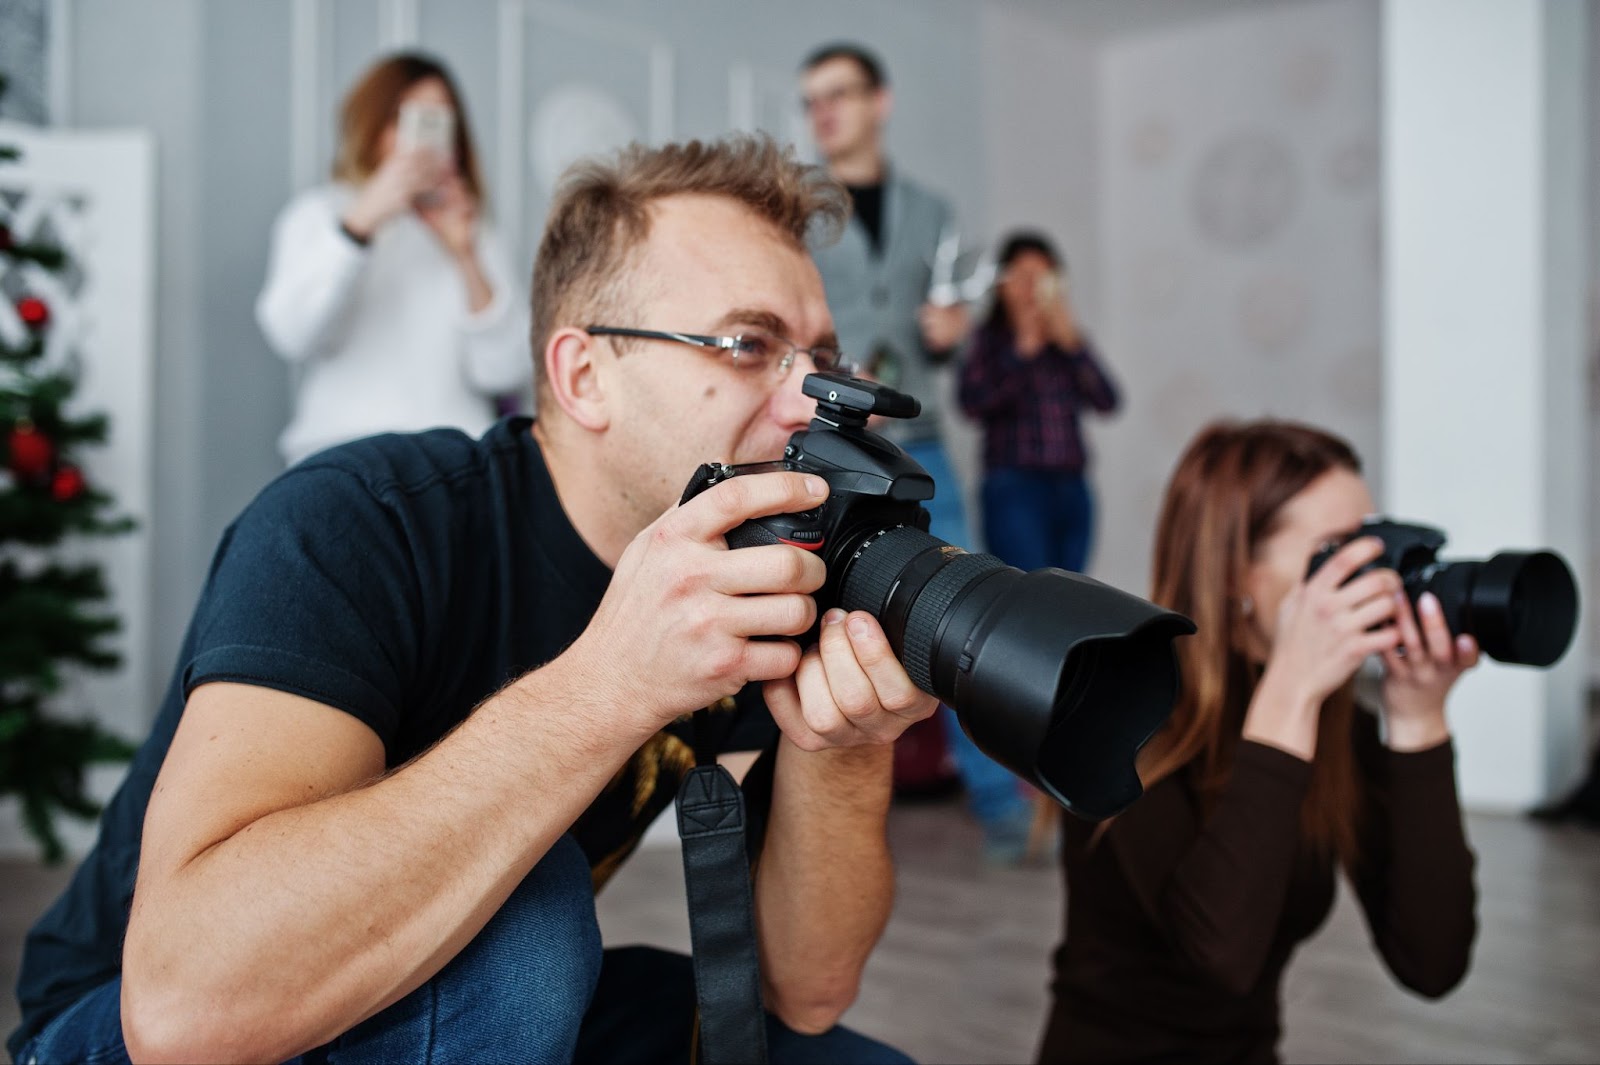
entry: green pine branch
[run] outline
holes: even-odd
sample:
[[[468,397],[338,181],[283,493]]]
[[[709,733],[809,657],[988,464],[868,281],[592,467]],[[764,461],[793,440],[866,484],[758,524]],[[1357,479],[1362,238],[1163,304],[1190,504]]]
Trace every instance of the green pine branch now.
[[[31,262],[51,273],[57,273],[65,267],[68,261],[65,251],[57,245],[34,241],[14,243],[0,254],[0,258],[7,258],[21,262]]]
[[[22,367],[41,357],[44,352],[44,340],[42,334],[34,333],[26,343],[19,346],[0,343],[0,361],[12,367]]]
[[[88,719],[58,720],[43,717],[39,706],[22,704],[0,707],[0,795],[15,794],[20,800],[25,824],[40,844],[47,863],[60,862],[65,849],[54,825],[57,810],[85,819],[96,817],[101,807],[86,792],[85,769],[91,764],[127,761],[136,748]]]
[[[88,607],[106,599],[106,589],[97,566],[72,568],[52,567],[35,576],[20,576],[14,565],[0,566],[0,690],[14,695],[26,692],[51,694],[61,689],[61,668],[69,663],[92,669],[113,669],[121,658],[104,645],[104,640],[120,630],[119,619]]]

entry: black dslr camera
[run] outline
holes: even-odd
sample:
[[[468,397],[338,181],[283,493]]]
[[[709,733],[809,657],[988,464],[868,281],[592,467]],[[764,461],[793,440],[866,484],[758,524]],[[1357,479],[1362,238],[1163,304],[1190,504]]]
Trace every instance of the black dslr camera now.
[[[1356,529],[1323,546],[1310,560],[1308,577],[1345,544],[1358,537],[1375,536],[1384,542],[1385,552],[1356,573],[1387,567],[1399,573],[1413,608],[1421,594],[1430,591],[1438,598],[1451,634],[1471,634],[1485,653],[1502,662],[1547,667],[1559,660],[1571,642],[1576,628],[1578,597],[1574,576],[1564,559],[1553,551],[1501,552],[1486,560],[1439,560],[1436,554],[1447,538],[1438,528],[1394,521],[1383,517],[1369,517]]]
[[[831,485],[828,499],[812,510],[751,520],[727,533],[730,548],[785,543],[819,553],[827,565],[827,581],[817,594],[819,613],[836,605],[876,616],[912,681],[954,708],[966,732],[989,755],[1081,816],[1100,819],[1121,811],[1142,793],[1133,757],[1170,713],[1179,684],[1172,639],[1195,631],[1190,619],[1078,574],[1048,568],[1025,574],[989,554],[974,555],[928,534],[929,514],[920,504],[935,494],[931,477],[899,447],[865,427],[870,416],[913,417],[921,410],[916,399],[877,383],[838,373],[808,374],[802,390],[818,404],[811,426],[791,436],[781,461],[738,466],[702,464],[684,494],[684,501],[729,477],[779,470],[817,474]]]

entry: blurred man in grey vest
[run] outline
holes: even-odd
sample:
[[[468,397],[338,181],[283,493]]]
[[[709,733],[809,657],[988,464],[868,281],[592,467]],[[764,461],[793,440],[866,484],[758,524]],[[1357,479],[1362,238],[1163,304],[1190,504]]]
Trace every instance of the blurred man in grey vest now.
[[[893,102],[881,62],[857,45],[837,43],[816,50],[801,67],[801,92],[811,135],[831,175],[849,189],[853,215],[837,243],[812,247],[842,350],[872,376],[916,397],[923,406],[919,419],[886,423],[878,430],[896,441],[934,477],[938,493],[928,504],[932,535],[964,547],[972,543],[964,514],[961,483],[947,455],[941,428],[945,392],[934,368],[950,362],[968,335],[969,321],[965,308],[954,296],[933,300],[937,288],[952,289],[951,278],[933,276],[936,261],[951,267],[958,235],[948,203],[892,166],[884,155],[884,130]],[[964,785],[983,824],[990,857],[1003,864],[1021,856],[1031,811],[1010,774],[979,752],[946,712],[946,733]]]
[[[852,217],[842,237],[833,245],[813,248],[843,350],[871,375],[920,399],[923,412],[918,419],[884,425],[880,430],[907,449],[933,476],[940,489],[930,508],[934,516],[933,534],[965,546],[969,540],[961,510],[960,488],[940,441],[941,396],[932,370],[950,360],[966,337],[969,321],[962,304],[937,305],[930,301],[934,262],[942,240],[952,246],[956,237],[953,215],[945,201],[890,165],[883,152],[883,130],[893,103],[880,62],[855,45],[834,44],[815,51],[802,67],[802,100],[814,140],[831,175],[847,187],[852,199]]]

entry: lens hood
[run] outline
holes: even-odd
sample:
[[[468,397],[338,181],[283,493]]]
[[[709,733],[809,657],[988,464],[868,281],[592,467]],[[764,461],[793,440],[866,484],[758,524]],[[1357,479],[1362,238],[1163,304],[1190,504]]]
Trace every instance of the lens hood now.
[[[958,649],[941,645],[935,656],[935,687],[950,692],[963,727],[981,749],[1082,817],[1099,820],[1121,811],[1142,793],[1134,762],[1139,750],[1169,716],[1180,684],[1173,639],[1196,631],[1190,619],[1085,576],[1056,568],[1025,573],[1005,570],[974,588],[967,601],[951,606],[946,632],[970,632]]]

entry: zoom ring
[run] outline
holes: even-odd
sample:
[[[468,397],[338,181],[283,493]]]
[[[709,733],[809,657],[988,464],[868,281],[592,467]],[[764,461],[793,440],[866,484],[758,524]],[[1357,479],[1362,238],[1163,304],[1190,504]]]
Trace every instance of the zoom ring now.
[[[909,676],[918,687],[927,692],[933,692],[933,653],[938,627],[957,598],[981,573],[1006,568],[1006,562],[991,554],[962,554],[954,556],[929,579],[926,586],[913,603],[906,624],[902,661]]]
[[[850,566],[840,590],[840,606],[848,611],[863,610],[879,618],[887,604],[889,594],[903,570],[914,558],[930,548],[943,546],[943,542],[920,530],[902,526],[889,529],[870,539]]]

